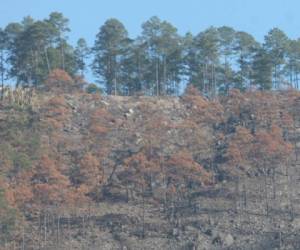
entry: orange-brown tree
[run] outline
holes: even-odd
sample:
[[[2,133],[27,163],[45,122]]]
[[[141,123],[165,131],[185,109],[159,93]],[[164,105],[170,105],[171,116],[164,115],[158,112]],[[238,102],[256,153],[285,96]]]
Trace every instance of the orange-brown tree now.
[[[61,69],[55,69],[50,72],[46,81],[46,85],[49,89],[53,89],[62,88],[72,85],[73,81],[72,77],[65,71]]]

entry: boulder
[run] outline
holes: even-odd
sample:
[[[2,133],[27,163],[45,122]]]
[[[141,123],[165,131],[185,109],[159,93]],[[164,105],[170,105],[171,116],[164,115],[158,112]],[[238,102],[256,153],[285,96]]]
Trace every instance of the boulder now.
[[[223,239],[223,244],[225,247],[229,247],[233,245],[234,243],[234,239],[232,235],[231,234],[227,234]]]

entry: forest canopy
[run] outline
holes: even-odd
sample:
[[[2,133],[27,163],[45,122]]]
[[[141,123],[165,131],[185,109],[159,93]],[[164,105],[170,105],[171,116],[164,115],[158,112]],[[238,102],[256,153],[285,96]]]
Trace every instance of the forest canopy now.
[[[119,20],[113,18],[106,21],[99,29],[93,45],[89,46],[84,38],[80,38],[75,45],[71,45],[68,36],[70,32],[69,21],[62,13],[54,12],[42,20],[35,20],[29,16],[25,17],[20,23],[9,23],[6,27],[0,28],[0,80],[2,84],[14,82],[19,85],[42,86],[46,81],[48,76],[53,70],[60,69],[65,71],[72,77],[79,75],[83,77],[90,67],[97,81],[105,90],[106,94],[127,95],[141,94],[148,95],[177,95],[181,93],[187,84],[192,84],[208,97],[213,97],[220,94],[227,94],[230,89],[236,88],[242,91],[249,89],[258,89],[262,90],[295,88],[299,89],[300,57],[300,39],[290,39],[281,29],[273,28],[266,34],[263,43],[258,42],[251,34],[225,26],[221,27],[210,27],[196,34],[188,32],[184,35],[179,34],[177,28],[170,23],[155,16],[143,23],[141,34],[134,38],[130,37],[126,28]]]

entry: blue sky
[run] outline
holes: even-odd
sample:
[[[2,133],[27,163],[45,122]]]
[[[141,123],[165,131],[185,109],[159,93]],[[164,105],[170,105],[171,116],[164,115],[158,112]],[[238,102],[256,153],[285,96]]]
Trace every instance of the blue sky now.
[[[240,30],[246,31],[254,35],[258,40],[262,40],[266,32],[271,28],[276,26],[283,29],[291,38],[300,37],[300,0],[83,0],[0,0],[0,27],[4,26],[8,23],[14,21],[20,21],[24,16],[29,15],[37,19],[41,19],[47,17],[50,12],[55,11],[63,12],[65,16],[70,19],[70,25],[72,30],[71,39],[75,40],[83,35],[91,44],[99,28],[107,18],[114,17],[120,19],[125,25],[133,37],[139,34],[141,23],[154,15],[167,20],[174,24],[182,34],[188,31],[196,33],[212,25],[217,26],[228,25]]]
[[[265,34],[273,27],[278,27],[284,30],[290,38],[300,38],[300,0],[83,0],[0,0],[0,27],[4,27],[7,23],[15,21],[21,21],[24,16],[29,15],[36,19],[42,19],[48,16],[49,12],[56,11],[63,12],[65,16],[70,19],[70,26],[72,30],[70,38],[73,43],[79,38],[83,37],[92,45],[96,34],[103,23],[109,18],[114,17],[122,21],[128,30],[131,37],[137,36],[141,30],[140,25],[152,16],[156,15],[165,20],[169,21],[178,28],[179,33],[183,34],[189,31],[195,34],[212,25],[217,26],[228,25],[238,30],[242,30],[250,33],[256,37],[261,42]]]

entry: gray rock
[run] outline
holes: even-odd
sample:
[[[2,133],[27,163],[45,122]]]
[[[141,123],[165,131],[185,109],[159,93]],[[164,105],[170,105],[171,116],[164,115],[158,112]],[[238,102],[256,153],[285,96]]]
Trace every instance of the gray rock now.
[[[211,245],[207,239],[207,237],[206,237],[202,234],[198,234],[197,238],[196,239],[196,250],[207,250],[211,249]]]
[[[233,245],[234,241],[234,239],[232,235],[230,234],[228,234],[224,237],[223,242],[223,243],[225,247],[229,247]]]

